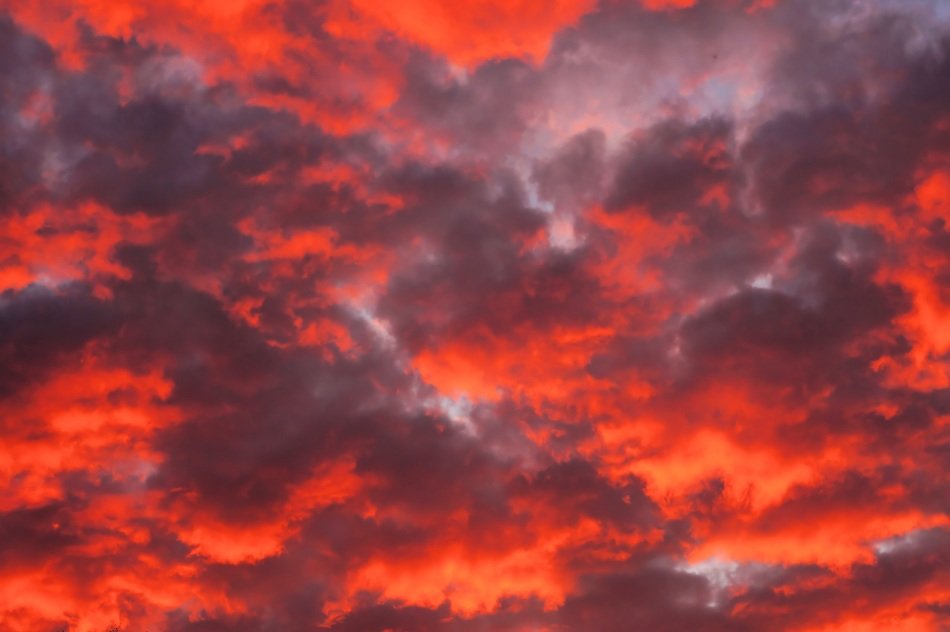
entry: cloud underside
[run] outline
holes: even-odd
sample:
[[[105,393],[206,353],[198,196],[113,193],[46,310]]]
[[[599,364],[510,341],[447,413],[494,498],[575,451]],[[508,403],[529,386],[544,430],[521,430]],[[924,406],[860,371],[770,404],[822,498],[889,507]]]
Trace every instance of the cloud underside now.
[[[0,545],[0,630],[101,632],[107,629],[167,631],[386,630],[937,631],[950,620],[950,16],[939,0],[698,0],[511,2],[244,1],[233,5],[49,0],[40,6],[0,0]]]

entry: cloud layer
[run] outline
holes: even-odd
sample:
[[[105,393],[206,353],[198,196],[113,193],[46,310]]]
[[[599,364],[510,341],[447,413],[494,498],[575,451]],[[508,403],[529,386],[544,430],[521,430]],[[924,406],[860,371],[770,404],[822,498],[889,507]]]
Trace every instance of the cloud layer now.
[[[485,3],[252,0],[222,3],[47,0],[37,5],[0,0],[0,596],[0,631],[132,631],[586,631],[937,631],[950,622],[950,15],[940,0],[600,0]]]

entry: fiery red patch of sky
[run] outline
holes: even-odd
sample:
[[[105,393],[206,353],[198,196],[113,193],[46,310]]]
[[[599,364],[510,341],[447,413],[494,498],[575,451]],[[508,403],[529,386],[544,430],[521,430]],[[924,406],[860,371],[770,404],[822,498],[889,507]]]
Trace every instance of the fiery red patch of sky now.
[[[232,1],[0,0],[0,632],[421,631],[941,631],[950,624],[950,12],[941,0],[629,0],[486,1],[254,0]]]

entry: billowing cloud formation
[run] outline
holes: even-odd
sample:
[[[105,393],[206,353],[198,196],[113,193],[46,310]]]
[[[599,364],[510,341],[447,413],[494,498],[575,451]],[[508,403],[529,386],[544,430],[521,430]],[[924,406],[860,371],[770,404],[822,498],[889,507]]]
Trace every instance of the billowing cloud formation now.
[[[512,2],[245,1],[202,2],[0,1],[0,630],[13,632],[398,630],[939,631],[950,623],[950,14],[939,0],[695,0]]]

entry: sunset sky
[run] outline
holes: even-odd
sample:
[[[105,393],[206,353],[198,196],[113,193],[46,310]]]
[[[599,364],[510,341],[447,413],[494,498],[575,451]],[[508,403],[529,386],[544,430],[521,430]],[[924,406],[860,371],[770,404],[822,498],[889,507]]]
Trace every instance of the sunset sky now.
[[[938,632],[950,630],[950,0],[0,0],[0,632],[734,632]]]

